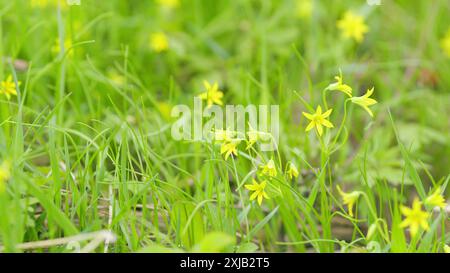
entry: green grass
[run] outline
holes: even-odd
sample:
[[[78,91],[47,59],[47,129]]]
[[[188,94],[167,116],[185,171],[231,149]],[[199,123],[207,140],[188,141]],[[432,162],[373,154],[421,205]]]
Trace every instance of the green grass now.
[[[439,45],[449,26],[447,16],[450,10],[449,1],[383,1],[381,6],[368,6],[365,1],[313,1],[312,16],[300,19],[296,13],[296,1],[231,1],[181,0],[180,6],[172,10],[161,8],[156,1],[81,0],[81,5],[60,8],[56,5],[32,6],[29,0],[1,1],[0,9],[0,81],[11,75],[20,84],[17,95],[9,99],[0,94],[0,162],[11,162],[11,174],[0,197],[0,251],[11,252],[180,252],[443,252],[445,245],[450,243],[450,225],[448,211],[421,206],[430,213],[428,231],[421,230],[413,239],[407,229],[399,227],[404,218],[399,206],[411,206],[415,197],[423,201],[439,185],[447,202],[449,197],[450,165],[450,60]],[[203,80],[216,81],[224,92],[224,103],[232,105],[280,105],[280,138],[278,151],[245,150],[245,144],[239,145],[239,155],[225,160],[218,145],[205,141],[177,141],[172,138],[170,108],[179,104],[193,105],[193,98],[203,91]],[[326,104],[333,110],[330,120],[335,126],[319,138],[313,131],[305,132],[308,121],[302,114],[324,105],[322,93],[340,70],[356,96],[363,95],[366,89],[375,86],[374,119],[338,91],[326,92]],[[348,9],[363,15],[369,30],[360,44],[342,37],[336,23]],[[273,158],[279,175],[268,182],[267,192],[270,197],[259,206],[245,187],[255,177],[261,180],[259,165]],[[157,53],[149,45],[150,34],[162,31],[170,38],[167,52]],[[352,218],[337,189],[338,184],[345,192],[360,191]],[[283,175],[287,162],[293,162],[300,171],[299,177],[292,180]],[[62,43],[54,50],[57,39]]]

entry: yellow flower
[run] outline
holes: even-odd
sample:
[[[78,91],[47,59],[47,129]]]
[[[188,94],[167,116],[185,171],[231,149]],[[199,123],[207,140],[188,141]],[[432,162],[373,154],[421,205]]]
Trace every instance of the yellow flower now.
[[[323,126],[330,128],[334,127],[332,123],[325,118],[329,117],[332,111],[332,109],[330,109],[324,113],[322,115],[322,110],[320,104],[317,108],[315,113],[311,114],[304,112],[303,113],[304,116],[311,121],[304,131],[308,132],[315,127],[320,137],[323,133]]]
[[[291,162],[288,163],[288,168],[286,172],[287,176],[288,174],[289,179],[292,179],[293,177],[297,178],[299,174],[299,172],[295,165]]]
[[[312,0],[297,0],[296,4],[296,8],[297,16],[300,18],[308,18],[311,16],[313,9],[313,4]]]
[[[154,32],[156,33],[152,33],[150,37],[150,46],[154,52],[160,53],[168,50],[169,46],[169,42],[167,36],[162,32]]]
[[[70,38],[66,38],[64,42],[64,52],[68,54],[69,58],[71,56],[73,56],[73,49],[71,49],[72,47],[72,41]],[[56,37],[55,44],[52,46],[51,51],[54,55],[56,55],[60,54],[61,50],[61,46],[60,39]]]
[[[6,80],[1,82],[0,85],[0,94],[4,94],[9,101],[12,95],[17,96],[16,84],[15,83],[11,75],[9,75]],[[18,85],[22,84],[20,83],[22,82],[18,82]]]
[[[444,245],[444,252],[446,253],[450,253],[450,246],[446,245]]]
[[[400,209],[405,218],[400,224],[401,229],[410,226],[410,233],[412,237],[416,237],[415,236],[421,226],[425,231],[429,229],[428,219],[429,217],[429,213],[425,211],[422,211],[421,206],[421,202],[416,198],[413,203],[412,209],[405,206],[401,206]]]
[[[157,0],[157,3],[162,7],[168,8],[169,9],[173,9],[177,8],[180,4],[180,1],[178,0]]]
[[[256,142],[262,140],[265,133],[263,132],[258,131],[253,128],[249,122],[249,130],[247,133],[247,135],[248,137],[246,150],[250,149]]]
[[[259,167],[262,168],[262,174],[265,175],[272,177],[275,177],[277,174],[277,172],[275,164],[273,160],[271,158],[267,163],[267,164]]]
[[[11,175],[11,171],[10,173],[11,168],[10,163],[7,161],[3,161],[1,165],[0,166],[0,194],[4,192],[6,188],[6,182],[10,179]]]
[[[450,28],[449,28],[446,34],[442,39],[440,42],[441,47],[446,55],[450,58]]]
[[[371,98],[369,98],[373,93],[374,92],[374,88],[372,86],[372,89],[368,90],[367,91],[365,95],[358,97],[352,97],[351,100],[354,103],[362,107],[368,112],[371,117],[373,117],[373,113],[372,112],[368,107],[377,103],[377,101]]]
[[[253,200],[257,198],[258,204],[261,205],[262,203],[263,198],[270,199],[266,193],[264,192],[267,183],[268,182],[264,181],[259,184],[253,179],[253,183],[251,184],[247,184],[246,183],[245,188],[251,191],[254,191],[250,197],[250,200]]]
[[[216,142],[220,142],[224,141],[227,142],[231,141],[234,136],[236,136],[236,132],[235,131],[219,129],[215,129],[214,132],[214,139]]]
[[[348,85],[343,83],[343,79],[342,72],[343,71],[339,70],[340,74],[336,76],[335,75],[336,82],[331,84],[327,87],[328,90],[335,91],[339,91],[344,93],[350,97],[352,97],[352,87],[351,87]]]
[[[337,26],[341,31],[344,37],[347,38],[352,38],[357,42],[362,42],[365,32],[366,34],[369,30],[368,26],[364,23],[364,18],[361,16],[355,14],[350,11],[349,11],[344,14],[344,17],[337,22]]]
[[[237,146],[239,145],[240,141],[240,140],[235,139],[233,140],[227,141],[222,144],[220,153],[223,154],[225,154],[224,157],[226,161],[231,154],[232,154],[236,156],[238,155],[237,150]]]
[[[350,193],[347,193],[343,192],[339,186],[337,186],[337,189],[340,195],[342,196],[344,204],[348,206],[349,214],[352,218],[353,216],[353,207],[356,202],[361,194],[362,193],[358,191],[354,191]]]
[[[207,106],[210,107],[214,104],[223,105],[222,99],[223,95],[223,91],[218,90],[218,85],[216,81],[212,86],[211,86],[209,82],[205,81],[203,83],[206,90],[206,91],[200,94],[199,96],[202,100],[206,100],[207,102]]]
[[[125,76],[119,73],[114,69],[109,69],[107,73],[108,78],[112,81],[115,85],[122,86],[126,83],[126,79]]]
[[[435,207],[436,206],[441,208],[445,208],[446,207],[446,203],[444,198],[441,194],[441,190],[439,186],[432,194],[425,199],[425,204],[428,205]]]

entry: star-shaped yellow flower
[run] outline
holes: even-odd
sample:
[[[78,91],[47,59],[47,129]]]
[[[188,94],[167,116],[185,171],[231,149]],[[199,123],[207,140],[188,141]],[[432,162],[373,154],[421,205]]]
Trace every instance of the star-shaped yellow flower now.
[[[11,75],[9,75],[6,80],[1,82],[0,85],[0,94],[4,94],[9,101],[11,97],[12,96],[17,96],[16,84],[15,83]],[[18,85],[22,84],[20,83],[22,82],[18,82]]]
[[[412,209],[405,206],[400,207],[401,212],[406,218],[400,223],[400,227],[403,228],[410,227],[410,233],[412,237],[416,237],[415,236],[421,226],[425,231],[429,229],[428,219],[430,215],[427,211],[422,211],[421,206],[421,202],[416,198],[413,203]]]
[[[340,195],[342,196],[344,204],[348,206],[349,214],[352,218],[354,216],[353,211],[353,207],[356,202],[361,194],[362,193],[358,191],[354,191],[350,193],[347,193],[343,192],[339,186],[336,186],[337,189]]]
[[[150,46],[154,52],[155,51],[156,53],[160,53],[168,50],[169,46],[169,41],[165,33],[163,32],[154,32],[156,33],[152,33],[150,37]]]
[[[357,42],[359,43],[363,41],[364,35],[364,34],[368,32],[369,30],[368,26],[364,23],[364,18],[361,16],[357,15],[350,11],[347,11],[344,15],[344,17],[337,22],[337,26],[341,31],[344,37],[347,38],[352,38]]]
[[[299,172],[295,165],[291,162],[290,163],[289,161],[288,166],[286,173],[288,175],[289,179],[292,179],[294,177],[298,177],[299,173]]]
[[[203,83],[206,90],[206,91],[200,94],[199,96],[202,100],[206,100],[207,102],[207,106],[210,107],[214,104],[221,105],[223,105],[222,99],[223,95],[223,92],[218,89],[218,83],[216,82],[211,86],[210,82],[204,81]]]
[[[450,27],[445,35],[440,42],[441,47],[445,54],[450,58]]]
[[[373,117],[373,113],[372,112],[368,107],[377,103],[377,101],[369,97],[373,94],[374,90],[374,87],[371,88],[373,89],[367,90],[367,91],[365,95],[358,97],[352,97],[350,100],[354,103],[362,107],[368,112],[371,117]]]
[[[324,113],[322,113],[322,109],[320,105],[317,108],[315,113],[311,114],[304,112],[303,113],[304,116],[311,121],[304,131],[308,132],[315,127],[320,137],[323,133],[323,126],[330,128],[334,127],[332,123],[325,118],[329,117],[332,111],[332,109],[330,109]]]
[[[250,197],[250,200],[253,200],[257,198],[257,201],[259,205],[261,205],[263,200],[263,198],[270,199],[268,195],[265,192],[265,188],[267,184],[267,182],[266,181],[262,181],[260,184],[258,183],[253,179],[253,183],[251,184],[247,184],[246,183],[245,188],[251,191],[254,191]]]
[[[231,154],[232,154],[236,156],[238,155],[237,150],[237,146],[239,145],[240,141],[241,140],[234,139],[233,140],[225,141],[221,146],[220,154],[224,154],[224,157],[226,161]]]
[[[446,207],[446,203],[444,197],[442,196],[440,187],[438,187],[432,194],[425,199],[425,204],[428,205],[435,207],[444,208]]]
[[[265,175],[272,177],[275,177],[277,174],[277,170],[274,162],[271,158],[265,165],[259,167],[262,168],[262,174]]]
[[[348,85],[343,83],[343,79],[342,72],[340,69],[340,74],[336,76],[335,75],[336,82],[331,84],[327,87],[328,90],[335,91],[339,91],[345,93],[347,96],[352,97],[352,87],[351,87]]]

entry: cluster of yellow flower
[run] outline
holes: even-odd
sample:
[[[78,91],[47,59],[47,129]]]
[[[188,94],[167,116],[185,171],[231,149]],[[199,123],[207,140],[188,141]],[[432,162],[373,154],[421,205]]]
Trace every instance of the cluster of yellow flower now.
[[[17,96],[17,88],[16,84],[13,80],[12,75],[9,75],[6,79],[0,83],[0,94],[1,94],[5,95],[8,100],[10,100],[11,96]],[[22,84],[20,83],[22,82],[18,81],[18,85]]]
[[[246,136],[238,136],[238,132],[230,130],[216,129],[214,131],[214,142],[221,144],[220,151],[226,161],[231,155],[238,156],[238,147],[242,142],[246,142],[246,150],[250,150],[257,142],[262,140],[268,133],[255,130],[250,124],[249,129],[246,134]],[[252,180],[252,184],[245,185],[245,188],[253,192],[249,199],[252,200],[257,199],[258,204],[261,205],[264,198],[269,199],[265,189],[269,181],[278,175],[277,167],[273,159],[269,159],[266,164],[259,166],[261,176],[263,177],[262,182],[258,183],[255,179]],[[198,97],[206,101],[208,108],[215,104],[218,105],[223,105],[222,99],[224,94],[219,89],[218,83],[214,82],[211,86],[210,82],[204,81],[203,84],[205,88],[204,92],[199,94]],[[299,173],[298,169],[292,162],[288,162],[286,166],[285,175],[290,179],[298,177]]]
[[[252,184],[246,184],[244,187],[250,191],[254,191],[250,197],[250,201],[251,200],[257,199],[258,204],[261,205],[263,200],[263,198],[270,199],[265,190],[269,180],[269,182],[278,175],[277,167],[273,159],[271,159],[265,164],[259,166],[260,173],[263,178],[261,183],[259,183],[254,179],[252,180]],[[297,168],[292,162],[288,162],[286,167],[285,174],[289,179],[295,178],[293,177],[298,177],[299,173]]]
[[[363,96],[353,96],[352,92],[353,88],[348,85],[343,83],[342,71],[339,76],[335,76],[336,82],[329,85],[323,92],[332,91],[339,91],[347,95],[349,98],[348,100],[355,104],[360,106],[368,112],[371,117],[373,117],[373,113],[369,107],[377,103],[377,101],[369,97],[375,92],[373,87],[367,91]],[[325,109],[326,111],[322,114],[322,108],[319,104],[316,109],[315,113],[309,113],[303,112],[303,114],[310,122],[304,131],[309,131],[315,127],[319,137],[323,135],[323,126],[328,128],[332,128],[335,126],[327,119],[331,114],[333,109]],[[326,103],[325,99],[324,101],[325,105]]]
[[[420,227],[424,230],[429,230],[429,225],[428,221],[430,217],[430,213],[422,210],[422,202],[415,198],[411,208],[405,206],[401,206],[400,209],[401,213],[405,216],[404,220],[400,223],[400,227],[403,228],[409,227],[409,230],[412,237],[415,237],[418,232]],[[338,185],[337,187],[338,191],[343,199],[343,203],[348,206],[349,214],[352,218],[354,216],[353,212],[353,208],[357,201],[359,197],[365,193],[359,191],[355,191],[348,193],[342,191]],[[433,207],[445,208],[446,204],[445,200],[442,194],[441,188],[438,187],[425,199],[424,204],[428,206]]]
[[[405,228],[409,226],[410,234],[414,238],[421,226],[423,230],[428,230],[429,228],[428,220],[431,214],[422,210],[422,202],[417,198],[413,200],[412,208],[410,208],[402,205],[400,209],[405,218],[399,227]],[[424,204],[433,207],[445,208],[446,204],[444,197],[442,196],[442,192],[440,187],[438,187],[425,199]]]

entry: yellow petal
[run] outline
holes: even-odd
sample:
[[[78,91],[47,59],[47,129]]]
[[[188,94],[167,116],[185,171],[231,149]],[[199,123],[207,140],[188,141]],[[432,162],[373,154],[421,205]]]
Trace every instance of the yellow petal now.
[[[331,122],[327,120],[323,120],[322,123],[322,125],[326,126],[324,127],[333,128],[334,127],[332,123]]]
[[[322,136],[323,132],[323,128],[321,124],[316,124],[316,128],[319,135],[320,136]]]
[[[333,109],[330,109],[323,114],[322,115],[323,118],[325,118],[329,117]]]
[[[254,200],[258,195],[258,192],[254,192],[250,197],[250,201]]]
[[[307,132],[314,128],[315,124],[315,122],[311,121],[307,127],[306,127],[305,131]]]
[[[311,120],[315,119],[314,118],[314,116],[308,113],[304,112],[301,113],[308,119]]]
[[[319,104],[316,110],[316,114],[318,115],[321,115],[322,113],[322,109],[320,105]]]
[[[211,89],[211,85],[209,83],[209,81],[208,83],[205,79],[203,82],[203,84],[207,91]]]

